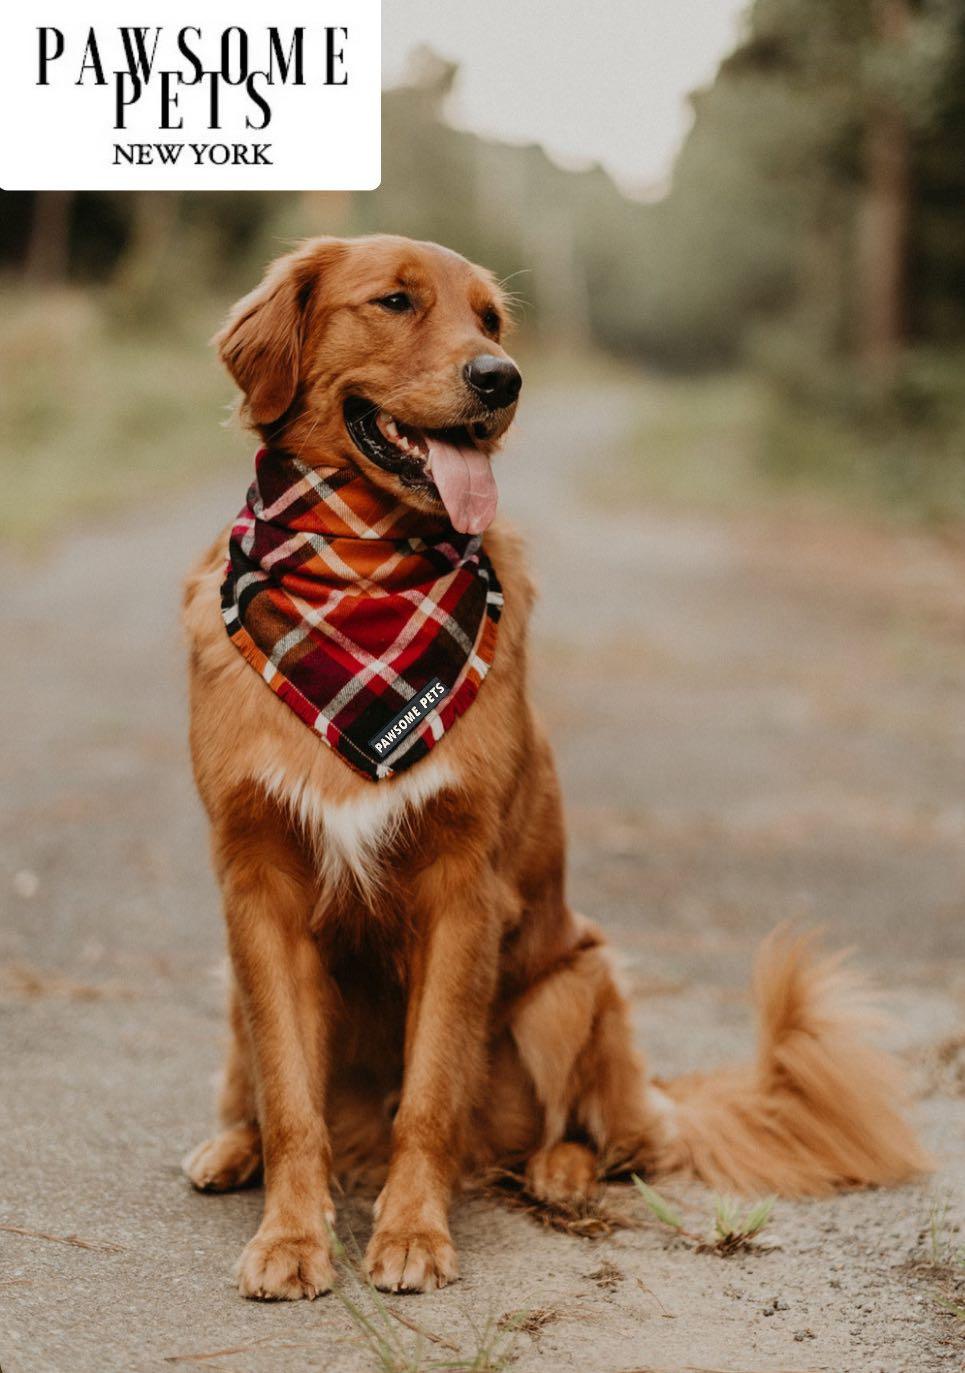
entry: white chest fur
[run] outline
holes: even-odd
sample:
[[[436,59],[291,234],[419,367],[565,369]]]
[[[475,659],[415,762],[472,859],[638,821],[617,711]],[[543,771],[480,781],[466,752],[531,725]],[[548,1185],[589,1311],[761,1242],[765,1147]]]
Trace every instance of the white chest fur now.
[[[326,798],[305,780],[291,775],[283,769],[265,770],[255,780],[290,813],[313,847],[322,877],[331,883],[338,883],[351,873],[363,889],[379,885],[380,852],[433,796],[454,784],[457,778],[448,760],[429,756],[395,780],[364,785],[350,799],[335,802]]]

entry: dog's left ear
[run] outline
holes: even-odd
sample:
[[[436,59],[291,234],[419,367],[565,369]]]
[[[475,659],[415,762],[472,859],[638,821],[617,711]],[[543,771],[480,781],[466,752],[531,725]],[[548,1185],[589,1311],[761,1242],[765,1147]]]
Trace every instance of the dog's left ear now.
[[[253,426],[266,425],[280,418],[291,405],[297,389],[306,319],[324,274],[340,247],[338,240],[314,240],[270,265],[261,284],[235,306],[222,330],[212,339],[222,360],[245,396],[242,413]]]

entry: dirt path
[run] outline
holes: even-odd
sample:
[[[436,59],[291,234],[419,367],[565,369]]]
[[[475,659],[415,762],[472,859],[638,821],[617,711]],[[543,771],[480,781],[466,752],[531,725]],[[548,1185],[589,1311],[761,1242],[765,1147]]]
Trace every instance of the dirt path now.
[[[528,531],[543,593],[533,657],[533,680],[558,749],[572,826],[572,888],[578,904],[604,921],[627,954],[641,1040],[661,1072],[749,1053],[753,1039],[742,994],[755,942],[780,917],[827,923],[835,940],[857,944],[886,987],[897,1018],[891,1041],[914,1061],[961,1030],[965,982],[965,712],[965,580],[953,558],[925,538],[877,535],[849,528],[605,510],[587,500],[595,468],[625,433],[631,400],[619,389],[533,395],[502,479],[504,508]],[[243,1304],[230,1285],[229,1268],[256,1221],[257,1193],[212,1200],[190,1194],[176,1161],[208,1126],[221,1016],[221,928],[186,757],[182,658],[176,625],[179,575],[241,496],[248,471],[242,459],[237,476],[102,530],[73,534],[32,568],[5,565],[0,966],[0,1097],[4,1104],[0,1222],[48,1237],[0,1231],[0,1363],[5,1373],[106,1373],[195,1366],[241,1373],[379,1368],[337,1298],[295,1307]],[[776,1210],[781,1249],[726,1260],[693,1253],[650,1222],[621,1188],[614,1202],[644,1223],[594,1243],[550,1232],[479,1199],[461,1203],[454,1219],[465,1279],[448,1293],[391,1303],[402,1316],[432,1332],[423,1364],[470,1357],[489,1320],[523,1309],[532,1316],[515,1344],[519,1370],[725,1370],[729,1373],[916,1373],[961,1366],[955,1324],[932,1299],[941,1279],[913,1269],[934,1200],[953,1194],[961,1218],[965,1118],[960,1057],[939,1073],[919,1066],[919,1119],[944,1168],[931,1185]],[[709,1215],[711,1198],[697,1188],[671,1190],[697,1222]],[[366,1240],[366,1209],[346,1204],[342,1234]],[[412,1349],[419,1336],[388,1315],[388,1327]],[[77,1235],[95,1248],[49,1239]]]

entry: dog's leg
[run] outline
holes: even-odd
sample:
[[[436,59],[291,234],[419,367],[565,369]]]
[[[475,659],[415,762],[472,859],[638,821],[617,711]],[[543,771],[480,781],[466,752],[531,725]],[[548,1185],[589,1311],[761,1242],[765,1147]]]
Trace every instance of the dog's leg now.
[[[331,984],[308,924],[313,902],[313,876],[276,814],[260,808],[257,813],[236,815],[215,830],[215,852],[221,878],[232,961],[252,1053],[264,1162],[266,1193],[263,1223],[240,1257],[237,1273],[241,1294],[259,1299],[313,1297],[331,1288],[333,1277],[327,1228],[334,1216],[329,1189],[331,1150],[323,1115],[327,1029],[332,997]]]
[[[580,917],[574,917],[574,935],[580,942],[576,953],[527,989],[510,1017],[510,1028],[524,1070],[528,1075],[544,1112],[541,1148],[530,1158],[526,1179],[533,1194],[547,1201],[579,1204],[592,1198],[597,1189],[597,1178],[607,1164],[632,1157],[640,1163],[666,1141],[660,1097],[648,1086],[641,1057],[635,1052],[628,1006],[615,981],[602,937]],[[571,1129],[593,1144],[598,1154],[565,1138]]]
[[[496,983],[500,934],[507,902],[496,877],[476,872],[459,876],[438,859],[421,884],[421,909],[428,911],[425,932],[414,961],[407,1014],[405,1067],[401,1103],[394,1122],[392,1155],[387,1182],[376,1205],[377,1224],[366,1254],[366,1267],[375,1285],[384,1290],[432,1291],[459,1276],[448,1226],[448,1210],[452,1189],[462,1161],[468,1119],[484,1069],[489,1016]]]
[[[242,1188],[257,1181],[262,1171],[261,1137],[258,1122],[250,1043],[237,985],[232,976],[229,997],[229,1044],[218,1104],[222,1130],[215,1136],[199,1145],[184,1158],[182,1168],[193,1185],[200,1191],[221,1192]]]

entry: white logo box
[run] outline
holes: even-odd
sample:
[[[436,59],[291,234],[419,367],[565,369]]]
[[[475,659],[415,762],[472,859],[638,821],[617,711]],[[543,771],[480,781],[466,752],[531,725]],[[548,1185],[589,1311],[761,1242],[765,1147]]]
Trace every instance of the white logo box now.
[[[36,5],[20,2],[7,5],[0,23],[0,187],[7,190],[373,190],[381,178],[381,0],[197,0],[40,0]],[[151,62],[151,76],[145,81],[142,54]],[[297,85],[299,46],[303,84]]]

